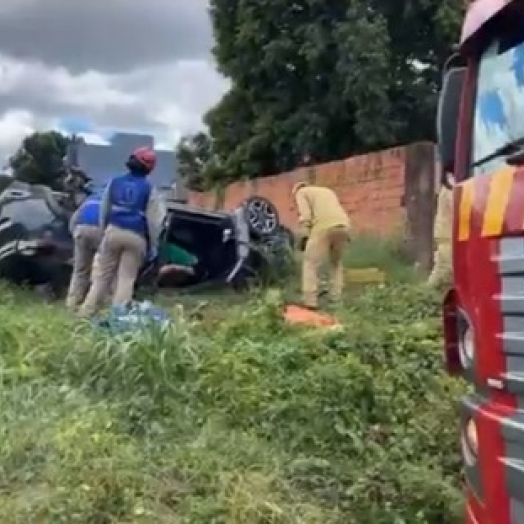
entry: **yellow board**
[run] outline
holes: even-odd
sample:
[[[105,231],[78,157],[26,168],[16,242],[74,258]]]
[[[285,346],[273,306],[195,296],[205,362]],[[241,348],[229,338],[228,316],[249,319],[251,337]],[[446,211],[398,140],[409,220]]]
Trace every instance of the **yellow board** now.
[[[374,283],[381,284],[385,283],[386,279],[386,274],[382,271],[377,268],[373,268],[353,269],[346,269],[346,281],[349,283],[371,284]]]

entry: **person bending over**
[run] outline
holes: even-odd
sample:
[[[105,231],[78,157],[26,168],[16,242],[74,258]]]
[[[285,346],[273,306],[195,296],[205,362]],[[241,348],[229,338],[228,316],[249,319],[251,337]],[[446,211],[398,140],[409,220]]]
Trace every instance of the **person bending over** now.
[[[126,164],[128,170],[125,174],[117,176],[110,181],[102,197],[100,215],[100,226],[103,231],[103,237],[99,249],[98,266],[93,275],[92,284],[80,311],[80,316],[91,316],[97,312],[115,274],[116,282],[112,305],[127,305],[132,299],[136,279],[145,259],[157,257],[159,238],[164,220],[165,207],[158,193],[147,178],[155,168],[157,158],[155,152],[148,148],[139,148],[132,153]]]

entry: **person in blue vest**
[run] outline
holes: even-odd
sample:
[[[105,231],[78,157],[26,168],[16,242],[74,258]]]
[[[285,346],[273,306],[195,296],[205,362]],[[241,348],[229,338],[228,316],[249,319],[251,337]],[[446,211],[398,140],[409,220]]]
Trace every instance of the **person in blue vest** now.
[[[135,282],[140,269],[146,260],[156,258],[158,251],[158,243],[164,220],[166,211],[160,196],[148,179],[149,174],[155,169],[157,158],[155,152],[149,148],[144,147],[136,150],[131,154],[126,164],[128,170],[125,174],[117,176],[110,181],[103,194],[100,206],[100,225],[103,235],[98,254],[98,262],[93,273],[91,286],[85,300],[80,309],[80,316],[87,317],[94,315],[100,307],[113,280],[116,276],[115,290],[113,296],[113,306],[126,305],[132,300]]]
[[[70,220],[69,228],[74,240],[74,256],[73,269],[66,301],[66,305],[68,309],[75,310],[80,306],[86,297],[89,287],[91,279],[91,273],[94,259],[102,238],[102,231],[99,226],[100,218],[100,210],[102,191],[98,190],[88,196],[75,212]]]

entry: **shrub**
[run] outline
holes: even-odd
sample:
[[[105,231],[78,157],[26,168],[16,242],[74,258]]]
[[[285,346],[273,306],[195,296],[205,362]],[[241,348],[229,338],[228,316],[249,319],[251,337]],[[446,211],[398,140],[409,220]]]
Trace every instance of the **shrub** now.
[[[416,282],[420,277],[414,269],[414,264],[408,251],[405,239],[401,236],[397,236],[386,238],[362,235],[354,238],[347,249],[345,262],[347,267],[359,269],[362,268],[375,267],[382,270],[386,273],[390,280],[397,282]]]
[[[285,325],[280,318],[280,294],[255,295],[242,304],[219,304],[202,319],[192,318],[180,310],[171,330],[165,333],[153,332],[111,338],[84,325],[78,326],[56,307],[30,304],[26,295],[5,290],[5,301],[0,307],[2,378],[0,385],[1,414],[0,521],[6,524],[19,522],[88,523],[290,523],[323,524],[460,523],[460,467],[456,401],[464,388],[442,372],[437,297],[415,286],[393,285],[369,290],[353,299],[351,308],[343,312],[343,329],[322,331]]]

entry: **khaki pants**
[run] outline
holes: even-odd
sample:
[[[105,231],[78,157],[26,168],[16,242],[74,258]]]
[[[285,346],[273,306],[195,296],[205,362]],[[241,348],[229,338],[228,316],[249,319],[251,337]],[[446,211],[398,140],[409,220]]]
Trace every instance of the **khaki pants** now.
[[[113,305],[121,305],[126,304],[132,300],[135,281],[145,258],[147,246],[145,239],[137,234],[110,225],[106,231],[100,246],[97,266],[94,271],[92,284],[80,312],[82,316],[90,316],[97,313],[116,274],[116,283],[113,298]]]
[[[95,226],[81,225],[77,225],[73,233],[74,241],[74,257],[73,270],[66,300],[66,306],[71,309],[76,309],[84,300],[89,289],[90,284],[93,261],[101,240],[102,234],[100,228]]]
[[[450,241],[445,241],[438,243],[434,258],[434,265],[431,273],[428,279],[428,285],[435,287],[439,287],[443,285],[450,285],[452,282],[452,245]]]
[[[344,277],[343,256],[345,247],[350,238],[350,233],[348,228],[344,226],[338,226],[311,235],[307,243],[304,253],[302,271],[302,285],[303,301],[306,306],[313,307],[317,307],[319,286],[319,272],[322,265],[326,260],[329,262],[329,296],[332,301],[341,301],[344,283]]]
[[[105,296],[102,302],[110,302],[111,299],[115,292],[116,286],[116,272],[110,286],[106,291]],[[94,257],[91,278],[91,283],[93,280],[93,276],[96,275],[99,270],[100,265],[99,261],[100,257],[98,250]]]

